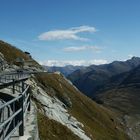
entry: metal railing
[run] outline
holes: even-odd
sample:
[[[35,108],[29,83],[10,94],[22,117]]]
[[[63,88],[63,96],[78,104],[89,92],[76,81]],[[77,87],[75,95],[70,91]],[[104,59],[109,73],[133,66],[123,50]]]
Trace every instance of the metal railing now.
[[[6,73],[2,75],[0,75],[0,83],[4,84],[2,83],[8,83],[12,81],[13,80],[17,81],[16,80],[20,81],[18,80],[25,78],[23,79],[28,78],[29,78],[29,74],[24,73],[20,73],[14,72],[16,73],[12,72],[13,73]]]
[[[16,75],[8,75],[2,76],[0,82],[2,82],[2,86],[7,87],[11,86],[14,95],[15,91],[19,93],[17,97],[13,97],[13,99],[12,99],[7,102],[3,103],[0,107],[0,140],[7,140],[12,136],[15,131],[19,129],[19,136],[23,136],[24,134],[24,118],[26,115],[27,110],[30,111],[30,98],[29,89],[29,85],[26,84],[25,81],[28,77],[29,79],[29,75],[25,77],[24,73],[20,74],[17,73]],[[7,86],[4,86],[5,85]]]
[[[0,76],[0,89],[2,89],[6,87],[13,86],[12,89],[13,87],[13,93],[15,90],[15,85],[18,83],[26,81],[29,77],[31,75],[28,73],[23,73],[11,72],[13,73],[8,73],[1,75]]]

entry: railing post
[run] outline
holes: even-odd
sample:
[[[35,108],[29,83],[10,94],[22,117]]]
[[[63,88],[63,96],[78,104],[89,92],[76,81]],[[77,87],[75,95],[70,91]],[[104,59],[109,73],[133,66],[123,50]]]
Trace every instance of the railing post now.
[[[24,90],[24,81],[22,81],[22,93]]]
[[[21,121],[22,122],[20,126],[19,127],[19,136],[23,136],[24,134],[24,108],[23,103],[24,105],[23,99],[23,95],[21,94],[22,95],[20,99],[19,100],[19,106],[22,110],[19,115],[19,121]]]
[[[13,114],[16,112],[15,107],[15,102],[12,103],[12,108]],[[12,121],[13,123],[13,128],[15,128],[16,124],[15,116]]]
[[[15,94],[15,79],[13,79],[13,94]]]

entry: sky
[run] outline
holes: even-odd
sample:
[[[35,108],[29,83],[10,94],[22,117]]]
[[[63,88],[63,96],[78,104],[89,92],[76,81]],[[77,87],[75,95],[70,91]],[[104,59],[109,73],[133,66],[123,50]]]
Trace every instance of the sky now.
[[[0,39],[9,43],[25,51],[30,52],[34,59],[36,59],[40,64],[52,66],[53,65],[62,66],[70,64],[75,65],[81,65],[102,64],[111,62],[115,60],[125,60],[135,56],[140,57],[140,0],[0,0]]]

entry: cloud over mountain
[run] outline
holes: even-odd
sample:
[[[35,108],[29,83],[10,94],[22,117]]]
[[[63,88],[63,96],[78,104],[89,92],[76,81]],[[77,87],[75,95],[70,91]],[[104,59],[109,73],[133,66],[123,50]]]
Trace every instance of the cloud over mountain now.
[[[107,62],[107,60],[103,59],[96,59],[92,60],[88,60],[90,61],[82,60],[49,60],[42,62],[40,62],[41,65],[52,66],[64,66],[68,65],[79,66],[88,66],[93,64],[97,65],[102,64],[106,64]]]

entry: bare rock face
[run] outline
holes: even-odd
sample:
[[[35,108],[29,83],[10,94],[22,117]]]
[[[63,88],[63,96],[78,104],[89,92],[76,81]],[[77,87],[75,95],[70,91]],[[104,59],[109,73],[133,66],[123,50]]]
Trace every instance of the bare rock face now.
[[[69,97],[65,96],[63,99],[63,103],[68,107],[71,108],[72,107],[72,103]]]

